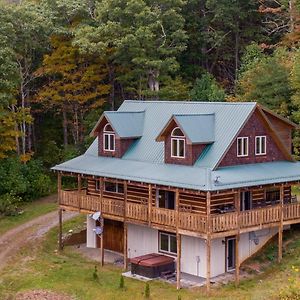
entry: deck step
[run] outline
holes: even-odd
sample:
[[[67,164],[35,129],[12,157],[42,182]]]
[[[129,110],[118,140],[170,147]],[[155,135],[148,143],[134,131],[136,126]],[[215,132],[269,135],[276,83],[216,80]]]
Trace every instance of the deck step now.
[[[161,277],[168,280],[175,277],[175,273],[172,271],[163,271],[165,272],[161,272]]]

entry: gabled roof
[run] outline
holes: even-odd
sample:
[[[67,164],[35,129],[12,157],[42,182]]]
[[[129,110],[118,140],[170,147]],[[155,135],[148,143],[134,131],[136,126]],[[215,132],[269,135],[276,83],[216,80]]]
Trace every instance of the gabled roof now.
[[[97,123],[91,132],[90,136],[95,136],[96,130],[97,132],[98,127],[104,119],[106,119],[120,138],[137,138],[143,136],[144,120],[144,111],[123,112],[115,111],[105,111],[102,115]]]
[[[163,143],[156,142],[156,138],[158,134],[164,127],[173,115],[179,115],[198,114],[214,114],[215,121],[214,124],[214,143],[210,144],[210,149],[195,162],[194,166],[206,167],[214,169],[222,155],[226,150],[235,136],[242,126],[244,122],[251,114],[254,110],[256,106],[256,102],[192,102],[170,101],[144,101],[128,100],[123,103],[117,112],[131,112],[144,110],[145,112],[143,136],[138,141],[132,145],[128,151],[123,155],[122,159],[145,161],[155,163],[164,163],[164,147]]]
[[[192,144],[207,144],[211,143],[215,141],[215,113],[209,114],[177,114],[172,116],[166,125],[162,130],[156,139],[156,141],[162,141],[164,134],[166,130],[173,120],[176,122],[177,126],[179,126],[185,135]]]

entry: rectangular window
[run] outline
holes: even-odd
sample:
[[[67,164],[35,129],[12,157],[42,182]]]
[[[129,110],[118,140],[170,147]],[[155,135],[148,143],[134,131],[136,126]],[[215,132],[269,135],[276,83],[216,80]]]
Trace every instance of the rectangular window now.
[[[280,189],[276,188],[272,189],[270,189],[266,190],[266,204],[275,204],[280,202]]]
[[[115,151],[115,135],[112,133],[104,133],[103,136],[104,137],[103,140],[103,147],[105,151]]]
[[[255,141],[255,154],[258,155],[265,155],[266,153],[266,136],[256,136]]]
[[[95,182],[95,190],[98,191],[100,190],[100,182],[101,181],[97,180]]]
[[[104,190],[107,192],[120,193],[124,193],[124,188],[123,184],[119,183],[110,182],[106,181],[104,185]]]
[[[238,138],[237,139],[237,156],[239,157],[243,157],[248,156],[248,148],[249,138],[247,137],[240,137]]]
[[[184,158],[185,156],[185,141],[184,139],[176,138],[172,138],[171,141],[171,157],[180,158]]]
[[[171,191],[167,191],[159,189],[156,194],[157,206],[158,207],[160,208],[173,209],[174,211],[175,207],[175,192]]]
[[[163,232],[159,232],[159,251],[171,254],[177,254],[177,246],[176,235],[174,234]]]

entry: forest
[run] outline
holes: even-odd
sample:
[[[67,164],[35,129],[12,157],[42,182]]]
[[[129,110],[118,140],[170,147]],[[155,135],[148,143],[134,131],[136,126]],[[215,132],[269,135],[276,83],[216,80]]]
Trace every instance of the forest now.
[[[49,170],[51,166],[82,153],[91,142],[88,135],[103,110],[116,110],[125,99],[208,101],[256,101],[299,124],[300,119],[300,1],[292,0],[93,0],[36,0],[10,1],[0,0],[0,214],[14,214],[20,203],[32,200],[55,191],[55,177]],[[300,135],[294,134],[294,157],[300,156]]]

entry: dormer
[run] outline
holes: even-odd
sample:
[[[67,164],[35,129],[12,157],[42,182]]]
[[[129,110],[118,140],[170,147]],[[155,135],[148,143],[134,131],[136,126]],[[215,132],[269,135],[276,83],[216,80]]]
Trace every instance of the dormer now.
[[[206,147],[208,145],[214,142],[214,138],[215,118],[214,114],[198,114],[182,115],[176,114],[171,117],[156,139],[159,142],[164,142],[164,153],[165,163],[169,163],[187,165],[193,165]]]
[[[141,137],[143,132],[144,116],[144,111],[140,111],[136,112],[104,112],[92,131],[90,135],[94,137],[98,137],[98,156],[105,156],[121,158],[125,153],[133,142]]]

